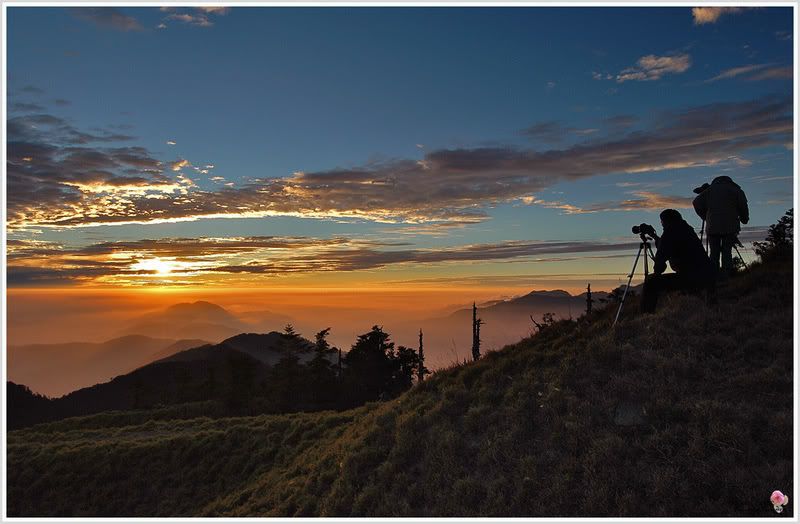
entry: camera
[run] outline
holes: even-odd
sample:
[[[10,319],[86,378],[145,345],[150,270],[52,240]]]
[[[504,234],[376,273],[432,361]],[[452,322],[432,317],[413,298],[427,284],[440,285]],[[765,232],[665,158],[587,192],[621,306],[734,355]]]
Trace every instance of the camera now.
[[[643,224],[633,226],[632,229],[633,234],[642,235],[646,235],[655,236],[656,232],[653,226],[645,223],[641,223]]]

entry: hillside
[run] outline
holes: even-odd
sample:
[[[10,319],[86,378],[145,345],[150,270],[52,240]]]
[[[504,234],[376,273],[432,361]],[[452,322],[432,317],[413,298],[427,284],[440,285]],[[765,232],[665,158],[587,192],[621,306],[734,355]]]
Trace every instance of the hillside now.
[[[188,404],[149,411],[106,413],[45,424],[8,434],[8,512],[10,516],[614,516],[775,517],[768,496],[775,488],[792,495],[793,318],[791,261],[756,266],[719,288],[719,305],[709,309],[697,296],[671,295],[663,300],[656,315],[638,316],[636,296],[628,301],[619,324],[611,329],[614,307],[597,313],[591,321],[558,322],[541,333],[466,365],[441,371],[397,399],[347,411],[218,419],[194,418],[201,409]],[[794,496],[781,517],[794,515]]]

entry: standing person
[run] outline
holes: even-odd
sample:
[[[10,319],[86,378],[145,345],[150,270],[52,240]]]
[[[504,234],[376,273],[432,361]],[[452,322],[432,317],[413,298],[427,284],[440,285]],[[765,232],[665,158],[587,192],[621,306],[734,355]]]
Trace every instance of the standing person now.
[[[693,292],[706,291],[708,302],[713,303],[715,299],[714,292],[714,270],[693,227],[686,222],[678,211],[673,209],[665,209],[660,215],[663,230],[662,237],[657,236],[654,228],[650,227],[646,233],[655,240],[657,251],[655,255],[653,274],[646,279],[642,292],[641,311],[647,313],[654,312],[660,294],[665,291],[678,290]],[[675,274],[664,274],[668,262]]]
[[[733,273],[732,249],[737,241],[737,237],[741,229],[740,224],[747,224],[749,220],[749,211],[746,196],[742,189],[727,176],[719,176],[714,179],[711,184],[694,199],[693,204],[695,211],[705,222],[711,260],[717,271],[722,270],[721,276],[725,277]]]

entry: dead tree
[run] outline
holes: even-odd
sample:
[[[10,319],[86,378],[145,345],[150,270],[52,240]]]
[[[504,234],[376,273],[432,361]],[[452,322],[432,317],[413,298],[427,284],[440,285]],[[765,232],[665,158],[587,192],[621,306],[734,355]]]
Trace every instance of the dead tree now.
[[[472,332],[473,336],[472,353],[474,361],[480,359],[480,326],[484,323],[482,319],[477,318],[477,308],[474,302],[473,305],[473,322],[472,324],[473,328]]]
[[[586,310],[586,315],[587,317],[591,315],[592,311],[592,307],[593,301],[591,291],[591,287],[590,282],[587,286]]]
[[[428,372],[424,365],[423,337],[423,333],[420,328],[419,335],[419,349],[418,354],[419,358],[418,371],[418,382],[422,382],[424,379],[424,377]]]

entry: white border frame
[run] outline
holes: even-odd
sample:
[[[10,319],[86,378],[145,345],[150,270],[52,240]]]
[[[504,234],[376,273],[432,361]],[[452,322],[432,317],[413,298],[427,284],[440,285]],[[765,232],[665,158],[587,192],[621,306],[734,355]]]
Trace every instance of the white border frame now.
[[[400,1],[278,1],[274,2],[214,1],[177,2],[92,0],[78,1],[1,1],[2,10],[2,115],[7,115],[7,7],[72,7],[106,5],[117,7],[142,7],[218,5],[229,7],[684,7],[688,8],[700,5],[707,7],[793,7],[793,98],[794,102],[793,127],[793,207],[797,211],[798,197],[798,13],[800,7],[797,1],[739,2],[708,0],[695,2],[639,1],[635,0],[614,2],[546,0],[533,1],[483,0],[422,1],[418,0]],[[2,434],[1,509],[0,520],[11,522],[205,522],[239,521],[244,522],[350,522],[354,521],[377,522],[639,522],[769,522],[777,518],[622,518],[460,518],[456,517],[434,518],[240,518],[104,518],[49,518],[23,517],[11,518],[7,517],[6,462],[7,450],[6,425],[7,339],[6,335],[7,317],[6,243],[7,237],[5,225],[7,221],[6,194],[6,117],[2,124],[2,187],[0,191],[0,201],[4,226],[0,235],[2,242],[2,265],[0,272],[2,283],[0,341],[2,345],[2,419],[0,423]],[[777,517],[782,522],[800,522],[798,507],[798,423],[798,294],[800,287],[798,280],[798,243],[795,230],[793,280],[793,307],[794,319],[793,342],[794,470],[793,481],[795,492],[790,494],[795,514],[791,519]]]

